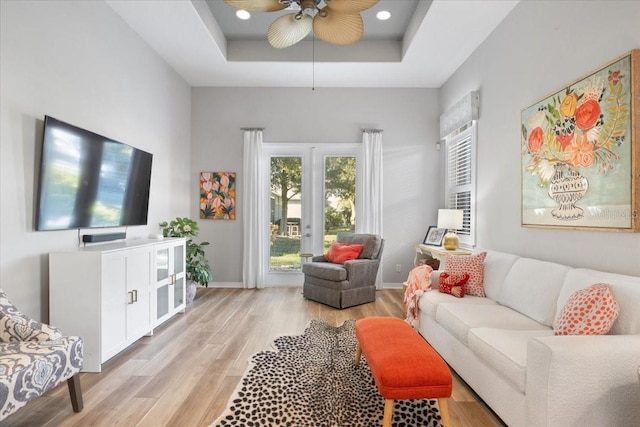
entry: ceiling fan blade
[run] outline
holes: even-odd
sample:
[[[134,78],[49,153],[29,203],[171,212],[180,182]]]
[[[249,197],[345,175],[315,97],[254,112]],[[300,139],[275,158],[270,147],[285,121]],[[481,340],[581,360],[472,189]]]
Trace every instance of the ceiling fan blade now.
[[[315,35],[320,39],[328,43],[339,45],[346,45],[358,42],[362,37],[364,29],[364,24],[362,18],[359,13],[343,13],[337,12],[324,8],[316,16],[313,21],[313,27]]]
[[[243,9],[248,11],[269,12],[283,10],[288,6],[282,4],[277,0],[224,0],[228,5],[239,9]]]
[[[347,13],[351,13],[360,12],[369,8],[373,6],[379,2],[379,0],[325,0],[328,8],[333,10],[337,12]]]
[[[269,28],[267,35],[269,43],[276,48],[285,48],[294,45],[306,37],[311,31],[313,27],[313,19],[306,14],[292,13],[284,15],[274,21]],[[295,19],[297,15],[300,19]]]

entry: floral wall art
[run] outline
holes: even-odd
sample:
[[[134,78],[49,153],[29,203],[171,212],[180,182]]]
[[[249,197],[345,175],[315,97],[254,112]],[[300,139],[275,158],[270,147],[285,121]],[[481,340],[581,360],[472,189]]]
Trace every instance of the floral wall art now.
[[[625,231],[640,231],[640,187],[639,113],[640,50],[635,50],[521,111],[522,186],[522,226],[534,226]]]
[[[201,172],[200,177],[200,219],[218,219],[231,220],[236,218],[236,172]]]

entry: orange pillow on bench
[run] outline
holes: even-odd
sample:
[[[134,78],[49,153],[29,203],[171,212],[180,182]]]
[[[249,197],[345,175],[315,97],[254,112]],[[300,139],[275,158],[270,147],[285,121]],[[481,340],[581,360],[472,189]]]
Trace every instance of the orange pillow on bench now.
[[[335,242],[331,244],[331,245],[327,253],[324,254],[325,259],[330,262],[338,264],[343,264],[347,261],[357,259],[360,255],[363,249],[364,245],[360,244],[352,244]]]

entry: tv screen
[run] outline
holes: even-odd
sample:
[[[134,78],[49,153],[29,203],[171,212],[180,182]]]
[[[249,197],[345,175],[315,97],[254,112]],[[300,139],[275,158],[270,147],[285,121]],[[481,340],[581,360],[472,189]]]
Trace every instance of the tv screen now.
[[[143,225],[147,224],[152,158],[151,154],[45,115],[45,120],[36,213],[36,230],[55,230]]]

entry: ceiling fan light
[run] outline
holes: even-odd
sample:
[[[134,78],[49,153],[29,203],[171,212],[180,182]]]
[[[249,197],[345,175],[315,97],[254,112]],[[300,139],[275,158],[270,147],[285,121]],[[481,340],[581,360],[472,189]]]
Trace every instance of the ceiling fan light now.
[[[281,49],[291,46],[299,42],[311,32],[313,20],[310,16],[303,14],[298,18],[299,13],[293,13],[284,15],[274,21],[269,28],[267,34],[268,41],[273,47]]]

